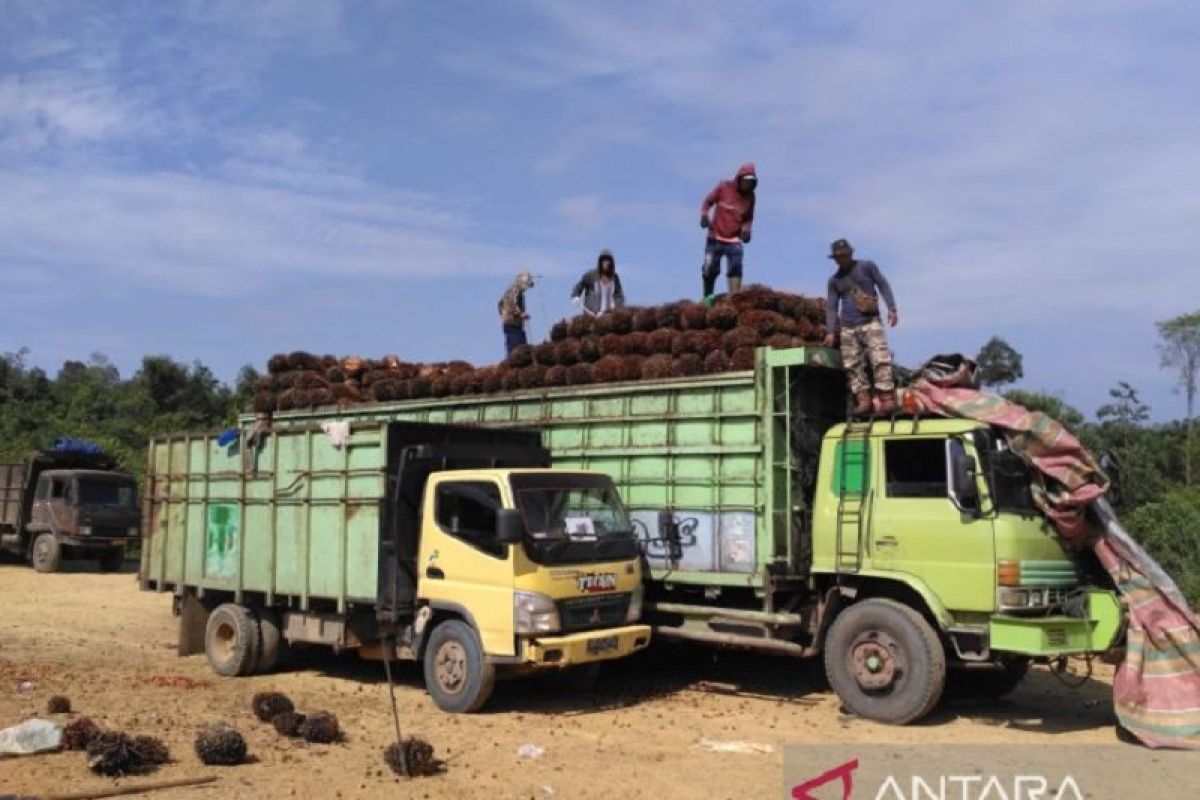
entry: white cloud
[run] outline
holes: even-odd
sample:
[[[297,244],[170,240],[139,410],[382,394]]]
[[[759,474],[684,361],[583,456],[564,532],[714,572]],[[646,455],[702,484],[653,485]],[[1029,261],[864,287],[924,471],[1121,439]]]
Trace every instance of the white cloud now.
[[[579,229],[592,230],[599,228],[604,223],[604,215],[601,205],[601,200],[597,194],[584,194],[564,198],[555,203],[554,208],[555,213]]]
[[[310,277],[426,276],[507,274],[516,263],[541,263],[551,259],[534,248],[510,248],[476,242],[470,219],[428,197],[362,185],[354,192],[340,193],[174,173],[134,174],[115,172],[68,173],[0,169],[0,240],[7,242],[4,275],[30,268],[48,271],[67,281],[76,270],[102,271],[117,281],[216,297],[229,296]]]

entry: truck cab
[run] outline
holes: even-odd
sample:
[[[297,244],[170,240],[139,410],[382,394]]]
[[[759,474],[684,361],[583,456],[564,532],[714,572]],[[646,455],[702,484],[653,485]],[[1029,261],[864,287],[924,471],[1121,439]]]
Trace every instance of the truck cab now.
[[[570,668],[628,655],[649,644],[649,628],[640,622],[642,589],[638,547],[630,522],[611,479],[599,473],[538,469],[442,471],[429,476],[424,496],[417,578],[417,614],[444,623],[423,630],[427,686],[438,705],[450,711],[476,710],[486,700],[496,668]],[[465,624],[477,641],[460,629]],[[471,653],[477,643],[482,653]]]
[[[1122,625],[1121,603],[1107,586],[1090,585],[1079,566],[1081,556],[1068,550],[1033,502],[1034,475],[996,432],[970,420],[912,418],[834,426],[825,434],[814,504],[814,576],[832,586],[844,587],[850,595],[878,597],[917,610],[920,618],[908,622],[931,628],[945,650],[916,676],[910,662],[922,656],[905,653],[901,635],[880,633],[844,614],[834,618],[826,640],[826,661],[831,680],[849,706],[869,710],[900,693],[900,663],[910,660],[908,680],[923,684],[908,711],[923,715],[920,705],[939,695],[947,666],[959,680],[978,680],[999,693],[1017,684],[1031,660],[1103,652],[1113,646]],[[860,629],[849,633],[837,629],[846,618]],[[888,615],[883,605],[875,616]]]
[[[7,495],[13,501],[5,503],[5,531],[0,532],[0,545],[27,557],[34,568],[41,572],[56,572],[63,557],[96,558],[105,572],[119,569],[124,560],[126,543],[139,537],[140,514],[136,481],[132,475],[110,469],[90,468],[70,468],[61,465],[67,456],[36,456],[25,464],[7,470]]]

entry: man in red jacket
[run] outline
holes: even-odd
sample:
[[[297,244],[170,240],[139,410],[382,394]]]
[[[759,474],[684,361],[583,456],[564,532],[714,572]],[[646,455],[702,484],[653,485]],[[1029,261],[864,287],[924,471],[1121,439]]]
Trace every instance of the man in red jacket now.
[[[720,274],[722,257],[726,260],[729,293],[740,291],[742,280],[743,244],[750,242],[755,203],[755,192],[758,180],[754,164],[747,162],[739,168],[734,179],[721,181],[705,198],[702,204],[700,224],[708,233],[702,270],[704,297],[709,297],[714,294],[716,279]]]

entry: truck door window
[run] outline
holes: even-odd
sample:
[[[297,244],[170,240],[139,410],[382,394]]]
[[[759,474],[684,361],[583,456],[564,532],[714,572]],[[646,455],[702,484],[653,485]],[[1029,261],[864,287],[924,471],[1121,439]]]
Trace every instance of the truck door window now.
[[[447,533],[466,542],[477,549],[497,557],[503,557],[506,551],[505,547],[495,541],[496,523],[496,511],[502,507],[499,486],[490,482],[478,481],[474,482],[448,482],[439,484],[436,490],[435,519],[440,528]]]
[[[906,439],[885,441],[886,492],[888,496],[898,498],[943,498],[948,497],[946,439]]]
[[[51,497],[56,499],[60,499],[66,497],[66,489],[67,485],[66,481],[60,480],[52,480]]]

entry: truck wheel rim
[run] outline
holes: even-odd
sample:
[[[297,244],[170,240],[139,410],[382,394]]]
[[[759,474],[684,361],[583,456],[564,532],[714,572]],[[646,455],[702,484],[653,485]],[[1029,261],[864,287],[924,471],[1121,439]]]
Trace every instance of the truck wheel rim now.
[[[43,537],[36,541],[34,547],[34,559],[39,563],[44,563],[49,559],[50,553],[50,546],[47,540]]]
[[[435,662],[435,675],[439,685],[449,693],[457,693],[464,688],[467,669],[467,658],[465,648],[458,641],[447,641],[439,648]]]
[[[872,631],[858,638],[851,647],[850,658],[853,675],[860,688],[869,692],[880,692],[893,686],[904,675],[904,666],[899,645],[889,634],[879,631]]]
[[[233,657],[236,638],[236,632],[231,624],[225,623],[221,623],[215,629],[213,639],[213,650],[219,661],[224,662],[228,661]]]

